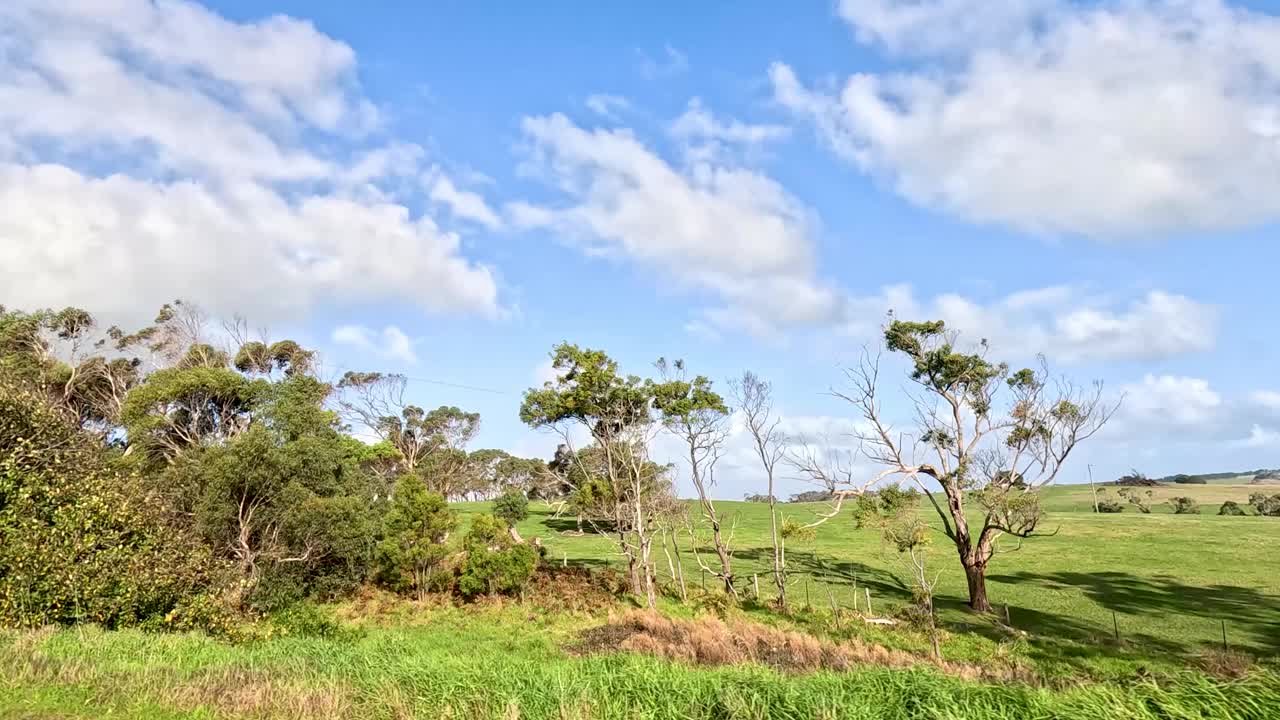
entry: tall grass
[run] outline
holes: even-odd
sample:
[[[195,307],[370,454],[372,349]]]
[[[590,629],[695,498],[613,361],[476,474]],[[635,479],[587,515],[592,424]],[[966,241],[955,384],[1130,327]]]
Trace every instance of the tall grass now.
[[[370,630],[358,639],[286,637],[234,647],[196,635],[163,636],[89,629],[4,635],[0,641],[0,716],[121,717],[284,718],[291,720],[328,720],[336,718],[654,719],[791,718],[984,719],[1065,718],[1153,719],[1210,718],[1228,720],[1277,717],[1280,712],[1280,676],[1264,671],[1241,681],[1225,682],[1190,673],[1123,684],[1094,684],[1055,690],[1014,683],[976,683],[946,676],[934,670],[863,667],[840,673],[785,674],[757,666],[699,668],[628,654],[573,658],[559,651],[555,632],[535,629],[543,620],[535,617],[521,628],[518,612],[467,619],[447,614],[422,626]]]

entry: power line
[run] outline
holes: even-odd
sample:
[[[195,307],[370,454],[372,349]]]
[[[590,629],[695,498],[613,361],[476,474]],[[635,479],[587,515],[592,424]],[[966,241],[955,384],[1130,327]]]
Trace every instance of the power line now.
[[[417,382],[441,386],[500,395],[509,396],[515,394],[508,391],[497,389],[451,382],[447,381],[411,376],[400,373],[387,373],[400,376],[409,381]],[[333,365],[334,368],[339,370],[356,371],[352,368],[338,365]]]

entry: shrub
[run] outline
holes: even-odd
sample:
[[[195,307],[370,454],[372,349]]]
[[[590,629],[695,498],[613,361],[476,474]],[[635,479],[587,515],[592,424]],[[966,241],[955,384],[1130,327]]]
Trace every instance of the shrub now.
[[[524,493],[516,489],[508,489],[504,494],[495,500],[493,514],[509,526],[514,526],[528,517],[528,500]]]
[[[1173,510],[1174,514],[1200,514],[1200,509],[1198,503],[1194,498],[1186,496],[1177,496],[1169,499],[1169,503]]]
[[[1268,495],[1257,491],[1249,496],[1249,503],[1256,511],[1260,516],[1276,517],[1280,517],[1280,494]]]
[[[1097,500],[1097,513],[1121,513],[1124,509],[1124,503],[1110,496],[1105,489],[1098,492]]]
[[[475,518],[471,528],[464,539],[466,554],[458,581],[458,590],[463,597],[470,599],[482,594],[519,594],[530,580],[537,566],[538,552],[529,545],[515,543],[506,532],[505,524],[492,515],[482,515]]]
[[[448,547],[444,544],[448,535],[456,526],[456,519],[441,495],[428,491],[421,479],[412,475],[405,475],[397,482],[392,499],[392,506],[384,520],[384,538],[377,548],[382,580],[393,589],[400,591],[412,590],[422,599],[429,590],[440,588],[440,566],[448,555]]]
[[[192,605],[208,588],[220,586],[220,568],[188,534],[168,525],[156,499],[145,494],[137,478],[115,472],[107,465],[101,448],[37,395],[0,382],[0,626],[31,626],[93,622],[108,627],[142,624],[159,627],[181,623],[216,630],[229,624],[217,602],[207,597]]]
[[[1223,503],[1218,511],[1218,515],[1223,516],[1243,516],[1247,514],[1241,506],[1234,501],[1228,500]]]
[[[1133,505],[1142,513],[1150,513],[1150,503],[1153,495],[1151,490],[1139,491],[1132,487],[1124,487],[1119,492],[1120,496],[1126,499],[1129,503]]]

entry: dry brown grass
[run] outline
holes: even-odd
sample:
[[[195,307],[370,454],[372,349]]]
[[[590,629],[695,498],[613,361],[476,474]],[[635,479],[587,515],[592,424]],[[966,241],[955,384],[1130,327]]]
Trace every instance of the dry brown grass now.
[[[1208,648],[1197,656],[1195,665],[1207,673],[1216,677],[1227,679],[1239,679],[1245,677],[1255,665],[1255,658],[1248,654],[1233,650],[1225,650],[1214,648]]]
[[[206,709],[214,711],[217,716],[248,719],[286,717],[301,720],[335,720],[351,716],[353,708],[352,691],[336,683],[318,686],[272,675],[262,671],[251,671],[238,668],[228,668],[199,674],[175,685],[166,692],[167,703],[184,710]]]
[[[927,665],[936,667],[948,675],[967,679],[1036,681],[1034,674],[1021,667],[1002,662],[988,666],[935,660],[855,639],[837,642],[744,620],[724,621],[711,616],[692,620],[675,619],[645,611],[632,611],[581,634],[578,641],[567,648],[573,654],[586,655],[622,651],[638,653],[699,666],[715,666],[754,663],[789,672],[810,672],[820,670],[844,671],[860,666],[871,665],[894,668],[905,668]]]

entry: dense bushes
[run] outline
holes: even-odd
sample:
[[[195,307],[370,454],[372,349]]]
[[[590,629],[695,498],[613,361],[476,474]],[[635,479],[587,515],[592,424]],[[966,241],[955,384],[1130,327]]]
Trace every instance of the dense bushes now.
[[[13,386],[0,377],[0,625],[32,626],[90,621],[110,627],[138,623],[219,628],[225,619],[220,604],[207,594],[216,591],[223,576],[204,548],[165,523],[165,516],[155,498],[147,495],[136,477],[117,472],[107,464],[104,451],[34,393]]]
[[[526,585],[537,567],[538,551],[530,545],[515,542],[506,531],[505,523],[490,514],[476,517],[464,540],[465,556],[458,582],[458,591],[464,598],[472,598],[481,594],[518,594]]]
[[[1168,499],[1168,501],[1175,514],[1200,514],[1200,509],[1198,503],[1194,498],[1187,496],[1179,496]]]
[[[1240,507],[1238,503],[1230,500],[1223,502],[1217,514],[1223,516],[1242,516],[1246,515],[1244,509]]]
[[[1259,515],[1270,517],[1280,517],[1280,493],[1269,495],[1259,492],[1249,494],[1249,503]]]

